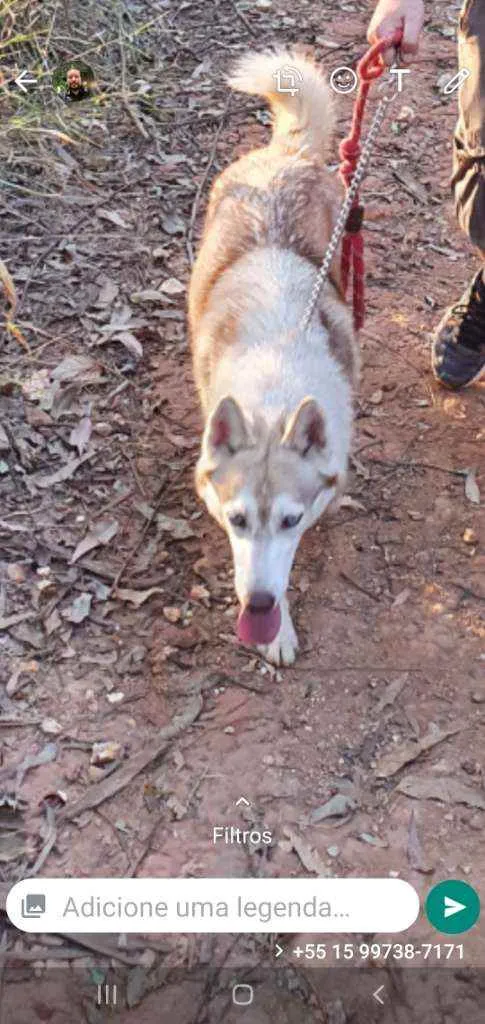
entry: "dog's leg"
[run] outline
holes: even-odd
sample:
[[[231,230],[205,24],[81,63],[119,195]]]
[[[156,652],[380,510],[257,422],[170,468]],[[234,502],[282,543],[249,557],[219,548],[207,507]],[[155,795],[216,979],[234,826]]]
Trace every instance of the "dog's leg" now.
[[[298,649],[298,639],[292,622],[287,599],[285,595],[281,602],[281,624],[280,629],[275,639],[271,644],[258,646],[258,650],[264,657],[269,662],[276,665],[289,665],[293,663]]]

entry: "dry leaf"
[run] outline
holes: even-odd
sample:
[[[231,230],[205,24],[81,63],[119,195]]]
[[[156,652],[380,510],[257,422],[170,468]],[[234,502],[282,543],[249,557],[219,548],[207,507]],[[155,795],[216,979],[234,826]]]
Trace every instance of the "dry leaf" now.
[[[58,470],[52,474],[41,476],[35,476],[31,478],[36,486],[43,489],[47,488],[71,478],[77,470],[84,462],[92,457],[93,452],[87,452],[82,456],[70,460]]]
[[[6,264],[0,258],[0,281],[2,285],[6,299],[11,309],[12,315],[15,311],[17,303],[17,295],[14,283]]]
[[[339,502],[339,507],[344,508],[350,508],[354,510],[359,511],[366,512],[365,506],[360,502],[349,495],[344,495]]]
[[[68,608],[63,611],[63,617],[74,624],[78,624],[88,617],[90,613],[92,600],[92,596],[90,593],[84,592],[76,598]]]
[[[131,226],[123,220],[120,214],[115,211],[110,211],[102,208],[96,209],[96,214],[100,219],[108,221],[116,226],[130,231]]]
[[[78,544],[69,563],[74,564],[81,557],[100,545],[106,545],[111,541],[118,531],[119,525],[116,520],[100,520]]]
[[[109,279],[103,284],[98,297],[95,303],[94,302],[95,307],[102,308],[112,305],[119,293],[119,286],[114,280]]]
[[[433,799],[442,801],[446,803],[457,803],[485,810],[485,792],[473,788],[452,777],[425,777],[410,775],[403,778],[397,787],[399,792],[416,799]]]
[[[410,588],[404,588],[395,598],[391,605],[391,609],[395,609],[402,606],[407,601],[411,594]]]
[[[45,367],[40,370],[36,371],[26,380],[22,383],[22,394],[30,401],[40,401],[44,396],[50,385],[50,373]]]
[[[76,427],[73,428],[69,437],[69,443],[72,447],[76,447],[81,457],[88,446],[92,430],[92,422],[89,416],[86,416],[81,419]]]
[[[446,739],[462,730],[463,724],[447,730],[432,730],[416,742],[408,741],[381,758],[376,767],[376,778],[388,778],[394,775],[407,764],[415,760],[423,753],[429,750]]]
[[[161,226],[164,232],[169,235],[184,234],[185,230],[185,224],[181,217],[176,214],[169,214],[161,217]]]
[[[159,303],[163,302],[163,297],[160,292],[155,289],[146,289],[139,292],[135,292],[130,295],[130,301],[137,303]]]
[[[23,674],[28,674],[37,673],[39,666],[39,662],[32,660],[27,661],[21,660],[15,667],[11,675],[6,684],[6,692],[9,697],[11,697],[26,683],[21,683],[20,679]]]
[[[130,332],[123,332],[115,336],[116,340],[120,341],[130,354],[137,359],[143,358],[143,347],[139,340]]]
[[[179,518],[175,518],[158,513],[156,517],[157,524],[162,532],[167,532],[175,540],[184,540],[195,536],[193,529],[186,520]]]
[[[55,380],[61,382],[65,382],[73,380],[81,374],[91,369],[95,366],[95,362],[92,357],[85,355],[68,356],[64,359],[51,371],[50,376]]]
[[[480,491],[476,479],[476,468],[471,468],[467,470],[465,481],[465,493],[466,497],[471,503],[479,505],[480,503]]]
[[[410,195],[421,203],[426,205],[428,202],[428,194],[424,187],[410,174],[400,168],[392,167],[392,175],[403,185],[405,189]]]
[[[329,799],[325,804],[311,812],[310,817],[311,824],[315,824],[327,818],[336,817],[343,817],[357,808],[357,802],[354,797],[349,794],[339,793]]]
[[[392,705],[402,691],[408,679],[407,672],[389,683],[377,704],[375,709],[376,714],[380,714],[387,707]]]
[[[129,602],[135,605],[137,608],[144,604],[152,595],[165,593],[161,588],[157,587],[153,587],[146,590],[139,591],[128,588],[117,588],[114,595],[115,597]]]
[[[299,858],[303,866],[307,871],[315,874],[321,877],[328,877],[330,873],[318,852],[309,844],[293,829],[289,827],[284,827],[283,832],[289,840],[294,851]]]
[[[433,865],[425,860],[417,828],[416,814],[414,808],[411,811],[408,833],[407,856],[411,867],[422,873],[427,874],[433,872]]]

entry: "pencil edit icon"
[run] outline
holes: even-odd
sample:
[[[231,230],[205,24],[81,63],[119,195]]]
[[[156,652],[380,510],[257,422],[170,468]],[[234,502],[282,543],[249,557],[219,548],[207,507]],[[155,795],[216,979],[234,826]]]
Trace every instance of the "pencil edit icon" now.
[[[33,919],[41,917],[46,911],[46,897],[42,894],[27,894],[25,898],[21,900],[21,914],[23,918]]]

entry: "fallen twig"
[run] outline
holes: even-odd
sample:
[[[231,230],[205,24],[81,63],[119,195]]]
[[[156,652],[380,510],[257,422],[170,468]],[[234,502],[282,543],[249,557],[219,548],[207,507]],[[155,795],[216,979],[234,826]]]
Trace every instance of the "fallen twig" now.
[[[211,170],[214,161],[219,139],[223,129],[226,116],[228,112],[231,100],[231,94],[228,94],[220,120],[213,142],[205,170],[196,192],[189,220],[189,225],[186,240],[186,247],[190,265],[194,263],[194,256],[192,243],[193,239],[193,234],[202,192],[205,186]]]
[[[380,598],[369,590],[365,588],[344,572],[340,570],[339,576],[346,582],[357,590],[377,603],[380,603]]]
[[[57,839],[57,832],[54,809],[51,805],[46,804],[46,817],[48,828],[48,834],[42,850],[34,864],[31,870],[26,873],[25,877],[30,878],[36,876],[43,866],[55,844]]]
[[[147,533],[152,525],[156,520],[157,516],[168,478],[168,473],[161,483],[158,489],[152,509],[151,513],[145,524],[141,533],[135,544],[128,554],[113,580],[110,592],[116,596],[115,592],[126,569],[139,549]]]
[[[149,749],[142,749],[129,760],[126,765],[109,777],[92,786],[86,794],[73,804],[62,809],[59,815],[59,820],[71,820],[88,810],[93,809],[122,790],[141,772],[165,752],[174,738],[196,721],[202,709],[203,703],[201,692],[202,684],[197,685],[197,691],[184,712],[174,718],[170,724],[160,731],[155,745]]]
[[[120,9],[118,9],[118,41],[120,53],[121,65],[121,98],[123,107],[144,139],[149,140],[151,137],[142,123],[137,113],[130,103],[128,97],[128,93],[126,83],[126,60],[124,43],[122,18]]]

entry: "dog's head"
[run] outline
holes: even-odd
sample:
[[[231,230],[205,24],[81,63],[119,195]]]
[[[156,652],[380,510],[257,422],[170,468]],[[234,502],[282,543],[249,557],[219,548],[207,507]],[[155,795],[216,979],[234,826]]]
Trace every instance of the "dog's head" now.
[[[263,420],[249,422],[238,403],[231,397],[224,397],[210,416],[204,434],[201,453],[196,470],[196,487],[207,508],[228,534],[233,553],[236,592],[241,605],[238,627],[239,638],[247,643],[270,643],[278,633],[281,620],[280,603],[286,591],[294,556],[303,533],[321,514],[335,496],[340,482],[327,438],[323,411],[312,397],[305,398],[291,415],[283,417],[271,429]]]

